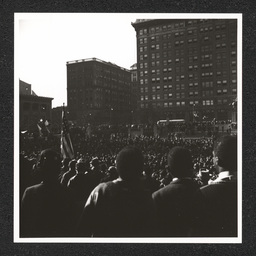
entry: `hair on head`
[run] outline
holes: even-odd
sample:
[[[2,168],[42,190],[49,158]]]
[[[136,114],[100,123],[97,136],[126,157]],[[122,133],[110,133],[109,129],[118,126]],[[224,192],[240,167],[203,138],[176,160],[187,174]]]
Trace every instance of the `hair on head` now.
[[[237,170],[237,136],[227,135],[220,138],[220,139],[216,141],[214,149],[215,156],[218,157],[218,166],[219,166],[229,171],[233,171],[236,172]]]
[[[178,146],[174,146],[170,151],[168,155],[168,164],[170,171],[173,176],[178,178],[187,177],[191,177],[192,175],[192,168],[193,166],[191,153],[188,149]]]
[[[137,179],[142,175],[144,162],[144,158],[142,152],[139,148],[132,146],[128,146],[124,148],[118,153],[116,160],[117,171],[120,177],[124,180],[130,180]]]
[[[41,174],[44,180],[54,179],[60,172],[61,164],[61,158],[59,154],[55,151],[51,149],[46,149],[42,151],[40,155],[38,165],[40,168]]]

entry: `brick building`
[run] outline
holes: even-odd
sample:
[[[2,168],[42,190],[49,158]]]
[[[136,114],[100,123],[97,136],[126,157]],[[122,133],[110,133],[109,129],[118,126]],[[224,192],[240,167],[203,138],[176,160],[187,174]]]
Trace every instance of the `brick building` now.
[[[112,124],[117,123],[121,124],[130,122],[131,114],[131,74],[129,70],[118,66],[112,63],[103,61],[96,58],[89,59],[85,59],[67,62],[67,105],[69,113],[69,119],[79,125],[85,126],[89,123],[96,124],[110,123]]]
[[[231,105],[237,97],[237,20],[233,19],[184,19],[180,20],[164,19],[157,19],[155,20],[137,20],[131,25],[136,29],[137,43],[137,63],[139,95],[139,108],[144,118],[143,122],[154,122],[160,119],[184,119],[187,121],[215,120],[229,120],[234,119],[234,110]]]

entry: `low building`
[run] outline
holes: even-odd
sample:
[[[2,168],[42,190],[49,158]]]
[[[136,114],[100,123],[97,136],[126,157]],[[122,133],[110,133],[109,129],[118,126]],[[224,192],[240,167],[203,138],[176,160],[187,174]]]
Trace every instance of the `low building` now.
[[[20,86],[20,100],[19,104],[20,106],[19,110],[20,114],[20,130],[27,130],[30,132],[32,132],[38,129],[37,125],[40,120],[51,122],[51,116],[52,102],[53,98],[37,96],[31,89],[31,85],[25,82],[20,80],[19,84]]]

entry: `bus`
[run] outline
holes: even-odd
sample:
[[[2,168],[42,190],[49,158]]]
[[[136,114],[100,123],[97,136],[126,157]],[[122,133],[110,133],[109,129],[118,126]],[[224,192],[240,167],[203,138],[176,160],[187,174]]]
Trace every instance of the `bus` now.
[[[170,124],[185,124],[185,120],[183,119],[173,119],[169,120],[161,120],[157,121],[157,125],[162,126],[164,126]]]

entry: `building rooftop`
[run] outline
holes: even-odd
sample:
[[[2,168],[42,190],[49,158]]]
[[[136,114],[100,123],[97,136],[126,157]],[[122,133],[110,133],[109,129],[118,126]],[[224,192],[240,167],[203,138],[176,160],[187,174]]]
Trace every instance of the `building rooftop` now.
[[[107,62],[94,57],[93,58],[89,58],[77,60],[69,61],[66,62],[67,65],[72,64],[78,63],[89,62],[93,61],[101,63],[114,67],[118,68],[122,70],[130,72],[129,71],[129,70],[125,68],[119,66],[114,63],[110,62]]]

